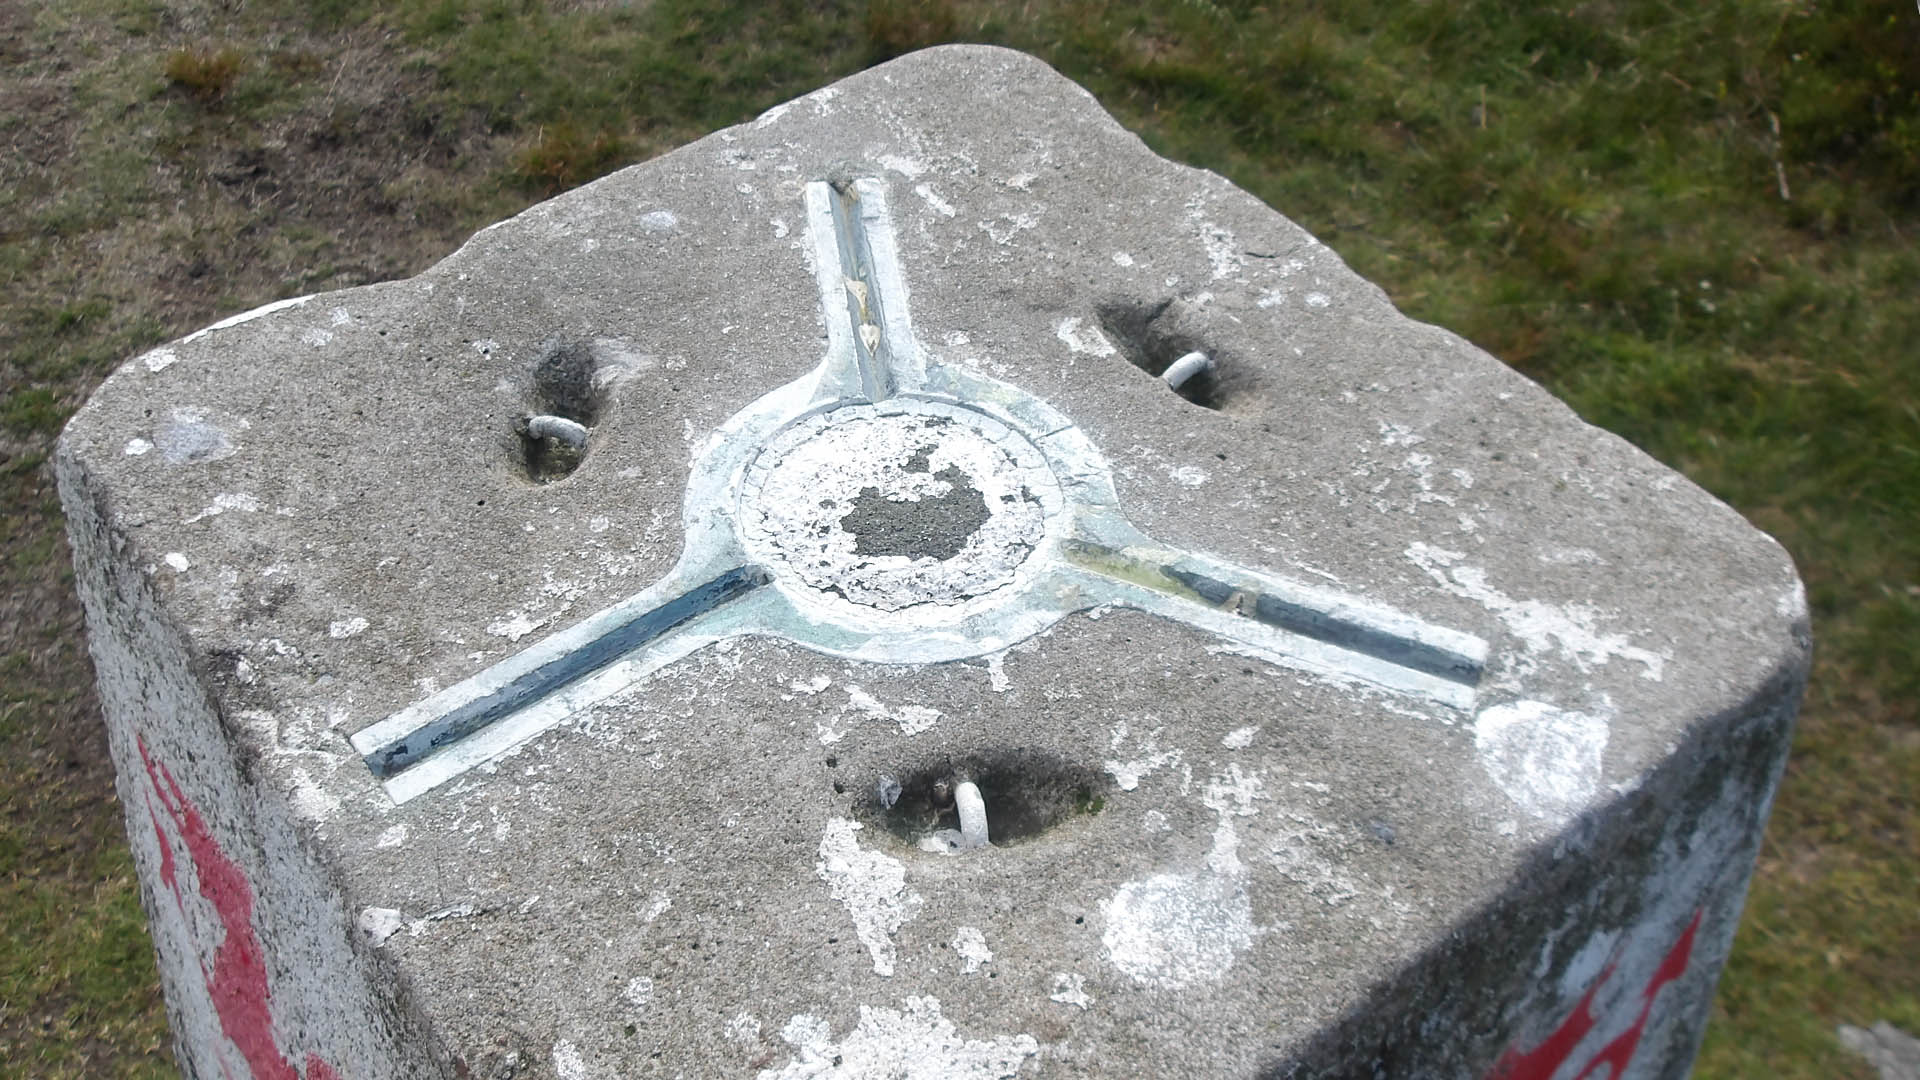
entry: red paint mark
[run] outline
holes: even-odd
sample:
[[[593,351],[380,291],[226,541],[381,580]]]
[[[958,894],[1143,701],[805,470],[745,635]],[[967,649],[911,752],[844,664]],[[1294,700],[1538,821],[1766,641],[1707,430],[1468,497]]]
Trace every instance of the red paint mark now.
[[[1556,1030],[1542,1043],[1525,1053],[1510,1049],[1504,1053],[1488,1075],[1488,1080],[1548,1080],[1572,1058],[1574,1050],[1598,1024],[1591,1011],[1592,999],[1612,974],[1615,965],[1610,963]],[[1571,1080],[1589,1080],[1603,1064],[1609,1068],[1603,1080],[1615,1080],[1622,1075],[1636,1052],[1657,995],[1664,986],[1678,979],[1687,970],[1696,933],[1704,910],[1697,910],[1689,925],[1664,958],[1643,990],[1640,1011],[1633,1024],[1594,1055]]]
[[[264,950],[250,920],[255,898],[244,872],[221,848],[199,811],[185,795],[165,765],[155,762],[142,738],[138,745],[154,794],[178,832],[196,872],[200,894],[212,905],[226,932],[216,951],[210,968],[202,961],[202,975],[224,1034],[245,1060],[254,1080],[300,1080],[300,1074],[274,1041]],[[153,818],[161,847],[161,877],[180,903],[184,902],[176,874],[173,852],[156,814]],[[337,1073],[316,1055],[306,1056],[306,1080],[339,1080]]]
[[[161,857],[160,875],[163,882],[178,898],[179,889],[176,878],[176,866],[173,852],[157,813],[149,800],[148,807],[160,849]]]
[[[1546,1040],[1530,1051],[1523,1053],[1510,1049],[1503,1054],[1489,1074],[1489,1080],[1548,1080],[1556,1070],[1570,1058],[1575,1048],[1591,1031],[1597,1022],[1589,1009],[1593,998],[1612,970],[1611,964],[1586,992],[1572,1011]]]
[[[1609,1043],[1574,1080],[1585,1080],[1603,1062],[1610,1067],[1609,1078],[1620,1077],[1637,1049],[1657,995],[1665,985],[1678,979],[1686,970],[1702,912],[1697,910],[1684,933],[1670,950],[1643,991],[1641,1010],[1633,1025]]]

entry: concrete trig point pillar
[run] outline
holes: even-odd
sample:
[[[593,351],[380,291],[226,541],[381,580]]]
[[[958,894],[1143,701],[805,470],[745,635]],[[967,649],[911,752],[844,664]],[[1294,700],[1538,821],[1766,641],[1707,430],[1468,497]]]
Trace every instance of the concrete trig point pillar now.
[[[1407,320],[1306,233],[1217,177],[1157,159],[1059,75],[1016,53],[951,47],[888,64],[502,222],[420,278],[276,305],[130,361],[72,423],[58,463],[114,746],[183,1065],[201,1077],[1060,1076],[1670,1076],[1686,1071],[1729,943],[1807,666],[1805,603],[1786,555],[1736,514],[1453,335]]]

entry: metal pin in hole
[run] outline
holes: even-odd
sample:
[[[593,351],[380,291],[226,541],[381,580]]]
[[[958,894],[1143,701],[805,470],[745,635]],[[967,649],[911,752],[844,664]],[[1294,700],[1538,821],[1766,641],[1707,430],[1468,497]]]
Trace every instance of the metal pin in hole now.
[[[527,434],[534,439],[550,438],[576,449],[584,449],[588,438],[588,429],[580,423],[560,416],[542,414],[527,417]]]
[[[1172,363],[1161,377],[1170,388],[1177,389],[1194,376],[1212,370],[1213,362],[1207,354],[1201,351],[1195,350],[1185,354]]]
[[[988,822],[983,798],[977,786],[970,780],[956,785],[953,792],[955,804],[960,824],[960,850],[988,847]]]

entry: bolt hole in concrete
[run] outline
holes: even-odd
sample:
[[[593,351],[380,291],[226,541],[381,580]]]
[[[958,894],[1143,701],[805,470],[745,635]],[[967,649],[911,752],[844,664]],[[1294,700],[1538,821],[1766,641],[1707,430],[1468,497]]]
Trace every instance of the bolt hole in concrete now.
[[[577,469],[586,456],[593,426],[605,411],[605,394],[596,377],[598,364],[590,346],[556,337],[542,343],[529,375],[526,412],[515,419],[514,432],[520,466],[527,477],[537,483],[550,483],[568,476]]]
[[[1197,320],[1186,306],[1170,299],[1156,302],[1116,301],[1098,305],[1095,313],[1104,336],[1131,365],[1160,379],[1171,392],[1193,404],[1220,412],[1237,393],[1236,380],[1219,359],[1216,349],[1205,343],[1189,324]]]
[[[906,845],[930,852],[959,851],[976,829],[983,829],[988,845],[1005,846],[1031,841],[1073,817],[1098,814],[1104,807],[1111,781],[1104,772],[1071,763],[1051,755],[1022,750],[1002,750],[943,759],[897,773],[880,774],[872,786],[866,810],[877,817],[885,830]]]

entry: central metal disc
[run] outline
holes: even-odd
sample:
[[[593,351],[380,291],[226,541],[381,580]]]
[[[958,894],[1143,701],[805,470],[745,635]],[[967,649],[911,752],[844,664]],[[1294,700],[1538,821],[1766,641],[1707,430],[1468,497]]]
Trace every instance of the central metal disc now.
[[[1014,583],[1017,569],[1044,543],[1050,521],[1062,504],[1058,484],[1041,453],[1020,433],[983,413],[934,401],[896,398],[883,403],[848,405],[803,417],[779,431],[746,469],[738,519],[748,553],[779,581],[889,612],[921,604],[956,605]]]

